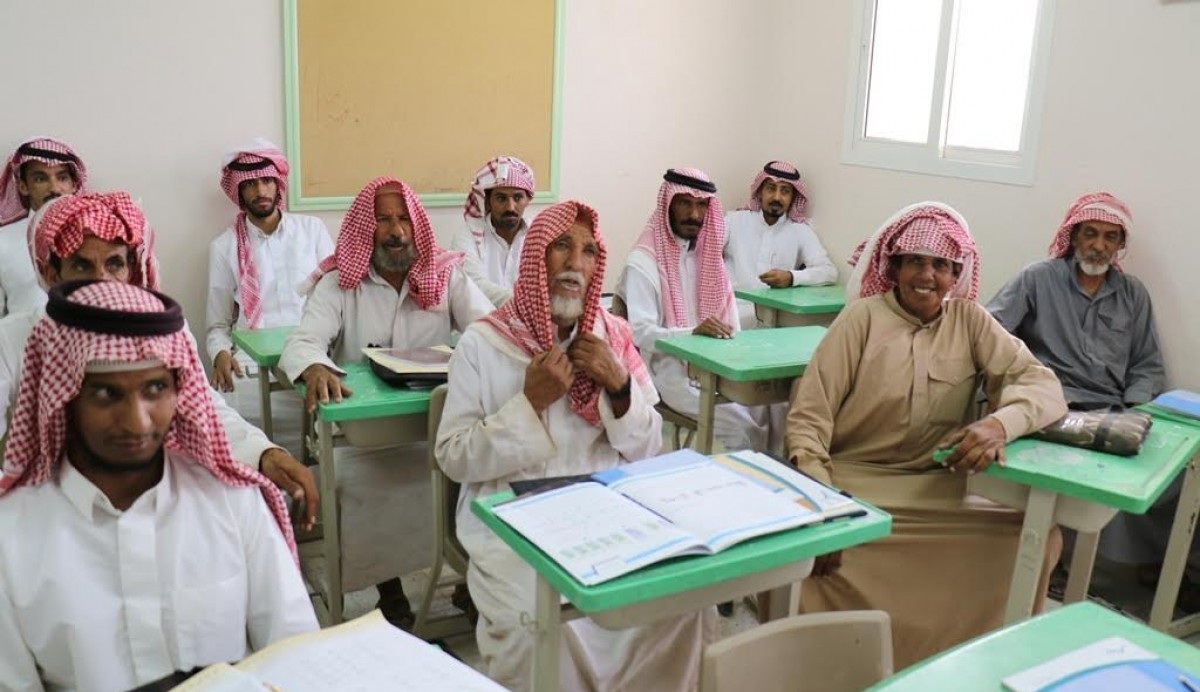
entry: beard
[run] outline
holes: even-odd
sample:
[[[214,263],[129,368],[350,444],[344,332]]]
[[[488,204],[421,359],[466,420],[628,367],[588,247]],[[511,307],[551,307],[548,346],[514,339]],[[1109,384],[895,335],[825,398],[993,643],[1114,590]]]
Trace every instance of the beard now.
[[[279,205],[273,200],[265,212],[258,211],[254,204],[247,205],[246,208],[247,213],[259,219],[267,219],[274,215]],[[259,200],[255,200],[256,203]]]
[[[408,244],[404,253],[397,257],[393,257],[389,252],[389,248],[384,245],[377,245],[372,254],[372,263],[376,270],[382,273],[405,273],[410,269],[416,258],[412,245]]]
[[[520,227],[521,220],[521,216],[515,213],[507,214],[507,213],[499,217],[493,216],[491,220],[494,228],[498,231],[513,231]]]
[[[576,322],[583,312],[583,301],[579,298],[571,298],[555,295],[551,295],[550,300],[550,310],[552,318],[555,323],[564,325]]]
[[[1081,250],[1076,250],[1075,257],[1080,268],[1086,275],[1095,277],[1105,275],[1111,266],[1111,257],[1098,252],[1086,253]]]

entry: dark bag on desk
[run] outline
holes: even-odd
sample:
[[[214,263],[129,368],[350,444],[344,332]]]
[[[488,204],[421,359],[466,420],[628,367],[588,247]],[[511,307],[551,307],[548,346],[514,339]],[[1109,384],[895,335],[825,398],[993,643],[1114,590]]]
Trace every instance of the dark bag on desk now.
[[[1132,456],[1138,454],[1152,424],[1151,416],[1144,411],[1117,410],[1069,411],[1064,417],[1031,436],[1039,439],[1124,456]]]

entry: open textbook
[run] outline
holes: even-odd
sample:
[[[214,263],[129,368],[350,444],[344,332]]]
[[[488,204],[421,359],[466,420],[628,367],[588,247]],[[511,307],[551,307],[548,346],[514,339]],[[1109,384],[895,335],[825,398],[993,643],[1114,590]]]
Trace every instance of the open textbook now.
[[[591,479],[519,498],[493,507],[494,513],[546,553],[585,586],[596,584],[675,556],[716,553],[751,538],[864,511],[853,499],[763,454],[749,451],[707,457],[691,450],[680,451],[624,465],[593,475]]]
[[[368,358],[373,372],[388,384],[410,386],[435,386],[447,380],[449,361],[454,349],[448,346],[435,346],[411,349],[402,349],[375,347],[362,348],[362,352]]]
[[[338,626],[293,637],[276,643],[250,656],[234,666],[222,663],[209,666],[173,690],[187,692],[361,692],[385,690],[392,692],[441,690],[459,692],[503,692],[504,688],[430,644],[391,626],[376,609],[364,616]]]
[[[1044,663],[1003,678],[1004,689],[1013,692],[1177,692],[1195,689],[1200,685],[1200,677],[1182,670],[1147,650],[1118,635],[1083,646]]]

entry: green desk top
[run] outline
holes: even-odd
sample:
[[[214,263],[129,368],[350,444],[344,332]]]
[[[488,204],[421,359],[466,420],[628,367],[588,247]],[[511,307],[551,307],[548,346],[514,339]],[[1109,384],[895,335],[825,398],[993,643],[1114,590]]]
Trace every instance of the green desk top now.
[[[661,562],[597,585],[585,586],[579,583],[549,557],[496,516],[491,509],[495,504],[513,498],[511,491],[472,501],[472,512],[581,611],[591,613],[607,611],[700,588],[726,580],[753,574],[885,537],[891,532],[891,516],[870,506],[867,516],[844,518],[761,537],[736,545],[715,555],[682,557]]]
[[[689,335],[658,340],[655,345],[660,350],[732,381],[744,382],[798,377],[803,373],[814,351],[826,332],[826,328],[821,325],[738,331],[732,339],[718,339],[705,336]]]
[[[323,421],[334,422],[356,421],[428,412],[431,391],[392,387],[375,376],[366,362],[359,362],[340,365],[347,373],[342,382],[352,391],[352,395],[345,398],[339,403],[318,404],[317,417]],[[303,397],[306,389],[302,382],[297,382],[296,387]]]
[[[1179,472],[1200,449],[1200,428],[1156,416],[1141,452],[1134,457],[1125,457],[1027,438],[1018,439],[1006,447],[1007,460],[1005,468],[993,463],[986,471],[990,475],[1033,487],[1040,488],[1138,514],[1144,513],[1174,479]]]
[[[845,306],[845,292],[843,286],[835,285],[826,286],[795,286],[787,288],[765,288],[742,290],[735,290],[735,297],[764,306],[795,314],[828,314],[840,312]]]
[[[232,340],[236,346],[247,354],[258,366],[271,368],[278,364],[287,336],[296,328],[293,326],[280,327],[252,330],[234,330],[231,335]]]
[[[1111,636],[1120,636],[1159,655],[1163,659],[1188,672],[1200,672],[1200,649],[1095,604],[1083,602],[1061,607],[1051,612],[987,634],[914,665],[869,689],[876,692],[894,692],[914,690],[925,692],[1001,692],[1003,678],[1040,664],[1081,647]]]

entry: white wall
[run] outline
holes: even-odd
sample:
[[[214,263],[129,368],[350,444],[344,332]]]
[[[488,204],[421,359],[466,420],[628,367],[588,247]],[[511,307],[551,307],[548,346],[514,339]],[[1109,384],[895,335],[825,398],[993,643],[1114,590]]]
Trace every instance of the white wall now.
[[[912,201],[937,198],[956,206],[969,218],[984,255],[984,299],[1020,266],[1041,256],[1067,204],[1082,192],[1104,187],[1128,201],[1138,222],[1124,266],[1146,282],[1154,296],[1172,384],[1200,390],[1200,366],[1188,352],[1200,339],[1194,296],[1200,293],[1200,273],[1191,268],[1200,245],[1188,204],[1199,181],[1200,141],[1194,133],[1200,109],[1199,3],[1158,0],[1059,0],[1037,182],[1028,188],[853,167],[839,162],[854,1],[746,0],[568,2],[566,20],[561,193],[597,206],[613,259],[609,285],[652,208],[661,170],[672,165],[701,166],[718,180],[727,209],[743,203],[752,174],[766,159],[784,157],[799,163],[811,183],[818,232],[839,261],[892,210]],[[219,158],[229,148],[259,133],[283,143],[281,8],[274,2],[73,2],[69,13],[34,0],[2,0],[0,26],[9,29],[0,47],[0,93],[6,96],[0,128],[0,148],[8,150],[27,134],[52,134],[73,143],[87,160],[95,189],[126,189],[141,200],[158,233],[166,290],[181,298],[195,327],[202,326],[208,241],[226,226],[235,211],[217,187]],[[458,208],[430,213],[443,244],[461,220]],[[341,214],[322,214],[335,234]]]
[[[892,212],[908,203],[934,198],[955,206],[968,218],[984,258],[981,297],[986,302],[1009,276],[1026,264],[1042,257],[1067,207],[1080,193],[1106,189],[1129,203],[1136,221],[1123,267],[1144,281],[1153,297],[1171,385],[1200,390],[1200,361],[1191,349],[1200,343],[1200,270],[1200,224],[1192,207],[1200,180],[1196,167],[1200,157],[1200,49],[1200,3],[1159,0],[1058,0],[1036,182],[1029,188],[851,166],[840,162],[855,1],[832,3],[825,0],[771,0],[771,61],[789,74],[772,102],[777,113],[764,132],[775,156],[794,157],[810,177],[818,232],[834,256],[844,258]]]

